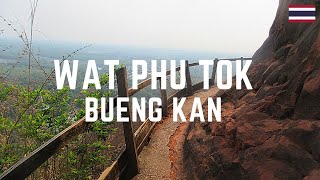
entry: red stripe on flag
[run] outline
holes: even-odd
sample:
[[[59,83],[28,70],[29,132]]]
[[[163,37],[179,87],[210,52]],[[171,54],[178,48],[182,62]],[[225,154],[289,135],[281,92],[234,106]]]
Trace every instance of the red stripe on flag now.
[[[316,21],[314,20],[290,20],[287,22],[292,23],[312,23]]]
[[[317,6],[313,5],[302,5],[296,4],[292,4],[287,7],[292,8],[314,8]]]

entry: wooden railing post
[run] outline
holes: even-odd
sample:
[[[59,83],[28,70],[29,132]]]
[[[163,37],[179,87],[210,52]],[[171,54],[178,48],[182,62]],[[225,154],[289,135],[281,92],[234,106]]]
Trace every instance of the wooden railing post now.
[[[160,93],[162,104],[162,117],[167,117],[168,115],[168,111],[167,96],[167,90],[165,89],[161,89],[161,81],[165,80],[164,81],[167,79],[158,78],[160,85]]]
[[[187,95],[189,95],[189,96],[193,94],[193,90],[191,78],[190,72],[189,65],[188,61],[185,61],[186,65],[185,63],[185,69],[186,67],[185,72],[187,87]]]
[[[244,65],[244,61],[242,56],[241,58],[241,69],[243,69]]]
[[[215,57],[214,64],[212,72],[212,76],[210,85],[212,85],[210,86],[214,85],[216,75],[217,65],[219,60],[220,59],[216,58]]]
[[[126,147],[126,151],[128,155],[128,168],[127,177],[131,179],[133,177],[139,173],[138,163],[137,158],[137,151],[135,141],[133,126],[132,122],[130,106],[129,107],[129,102],[126,102],[122,104],[118,104],[118,106],[126,107],[127,111],[122,113],[122,117],[127,117],[129,118],[129,122],[124,122],[123,125]],[[129,97],[128,88],[127,71],[126,67],[121,67],[117,72],[117,77],[118,93],[118,97]]]

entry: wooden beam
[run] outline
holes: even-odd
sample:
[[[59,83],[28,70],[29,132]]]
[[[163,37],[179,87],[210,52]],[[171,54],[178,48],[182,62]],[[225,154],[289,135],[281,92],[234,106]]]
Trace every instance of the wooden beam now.
[[[151,84],[151,78],[149,78],[147,79],[142,82],[138,84],[138,89],[133,89],[131,88],[127,91],[129,91],[129,96],[131,96],[135,94],[144,88]]]
[[[171,70],[169,69],[170,70],[166,70],[166,76],[172,75],[171,74]],[[176,71],[175,69],[176,73],[178,70],[179,72],[181,67],[180,66],[176,67]],[[161,79],[159,78],[161,77],[157,77],[157,80]]]
[[[241,69],[243,69],[244,65],[244,59],[245,58],[241,57]]]
[[[192,95],[193,93],[192,84],[190,72],[189,65],[188,61],[185,61],[185,66],[186,70],[185,71],[186,80],[187,86],[186,84],[187,88],[186,86],[187,90],[187,95]]]
[[[132,178],[139,173],[137,155],[136,146],[134,138],[134,133],[131,115],[131,111],[130,109],[129,102],[124,102],[121,106],[126,108],[128,110],[124,112],[122,112],[122,117],[126,117],[129,118],[129,122],[124,122],[123,125],[125,139],[127,156],[128,156],[128,164],[129,168],[128,169],[127,178],[130,179]],[[123,68],[118,69],[117,73],[118,97],[128,97],[129,99],[128,84],[127,75],[127,71],[126,67],[121,67]]]
[[[221,60],[225,60],[234,61],[242,59],[240,58],[242,57],[238,58],[228,58],[218,59]],[[252,60],[252,58],[243,58],[243,60]]]
[[[148,117],[145,122],[141,125],[135,133],[135,140],[137,147],[137,154],[141,154],[140,153],[145,145],[148,143],[149,139],[150,136],[152,131],[156,124],[156,123],[150,121]]]
[[[124,150],[122,150],[120,154],[117,158],[112,164],[112,165],[105,169],[102,173],[98,179],[99,180],[111,180],[120,179],[118,178],[125,175],[128,168],[128,158],[127,153],[125,148]]]
[[[219,60],[217,57],[214,61],[214,66],[213,67],[211,79],[210,84],[211,86],[214,85],[215,80],[216,76],[217,66]]]
[[[167,103],[168,101],[168,105],[174,104],[173,103],[173,98],[176,97],[179,99],[180,98],[186,95],[187,90],[185,89],[187,88],[183,89],[174,93],[174,94],[169,97]]]
[[[203,89],[204,83],[203,81],[198,83],[194,85],[193,86],[193,90],[195,91],[199,91],[197,90]]]
[[[167,117],[168,115],[168,111],[167,96],[167,90],[165,89],[161,89],[161,81],[166,81],[166,79],[159,78],[161,79],[159,79],[160,87],[160,95],[162,103],[162,107],[161,105],[162,111],[162,115],[163,117]]]
[[[189,67],[198,66],[199,64],[199,62],[195,62],[197,63],[193,63],[189,64]]]
[[[3,173],[0,177],[1,180],[12,179],[24,179],[26,178],[33,172],[42,164],[50,158],[56,152],[71,139],[77,135],[83,132],[87,129],[88,125],[85,121],[84,117],[64,130],[39,147],[27,156],[19,161]]]

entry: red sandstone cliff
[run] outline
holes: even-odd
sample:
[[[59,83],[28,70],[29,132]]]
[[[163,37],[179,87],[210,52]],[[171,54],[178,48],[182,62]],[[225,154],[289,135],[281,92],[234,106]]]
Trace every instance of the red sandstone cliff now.
[[[277,15],[271,28],[269,36],[262,46],[253,56],[253,61],[248,74],[254,89],[253,91],[233,89],[220,94],[223,100],[223,114],[222,123],[203,124],[199,123],[190,124],[184,146],[184,153],[185,171],[191,179],[291,179],[320,179],[320,20],[319,13],[317,13],[317,22],[309,24],[288,24],[288,4],[303,4],[304,0],[280,0]],[[310,0],[305,2],[314,5],[315,1]]]

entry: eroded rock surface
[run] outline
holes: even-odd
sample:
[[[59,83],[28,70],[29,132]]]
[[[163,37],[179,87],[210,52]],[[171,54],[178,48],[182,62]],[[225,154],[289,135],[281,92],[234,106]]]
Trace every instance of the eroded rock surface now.
[[[223,92],[222,98],[223,102],[223,117],[221,123],[193,123],[189,125],[188,133],[184,145],[184,157],[185,171],[190,179],[258,179],[320,179],[320,20],[319,13],[317,13],[317,22],[309,24],[288,24],[288,4],[303,4],[304,0],[280,0],[276,18],[270,30],[269,36],[262,46],[253,56],[253,61],[248,74],[254,90],[237,90],[233,89]],[[310,0],[305,2],[314,5],[315,1]]]

